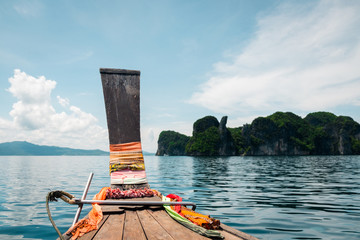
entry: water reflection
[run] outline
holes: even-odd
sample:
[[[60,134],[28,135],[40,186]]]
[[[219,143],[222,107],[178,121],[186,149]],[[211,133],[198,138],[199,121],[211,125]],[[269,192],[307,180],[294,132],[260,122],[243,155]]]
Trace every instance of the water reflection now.
[[[223,158],[169,157],[145,156],[146,170],[151,188],[160,190],[164,194],[175,193],[187,200],[196,202],[200,211],[218,218],[223,222],[248,233],[264,239],[359,239],[360,205],[360,156],[324,156],[302,157],[233,157]],[[0,192],[0,239],[55,239],[56,234],[48,220],[45,208],[45,196],[48,191],[60,189],[68,191],[80,197],[90,171],[94,171],[95,175],[88,196],[91,197],[99,191],[101,187],[109,185],[108,164],[108,157],[0,157]],[[61,231],[65,231],[71,224],[76,208],[60,202],[50,205],[55,219]],[[89,209],[84,209],[83,214],[87,213]]]
[[[206,188],[211,187],[209,188],[215,189],[228,186],[230,181],[228,180],[229,176],[228,169],[228,162],[229,158],[223,157],[198,157],[193,159],[193,169],[194,173],[193,178],[193,187],[198,188]]]
[[[20,239],[24,238],[33,239],[43,239],[56,238],[56,234],[49,222],[45,207],[45,198],[47,193],[52,190],[65,190],[70,192],[76,196],[80,197],[84,188],[88,175],[91,171],[95,172],[96,178],[91,187],[88,196],[92,196],[99,191],[99,187],[107,185],[104,181],[106,174],[107,166],[102,167],[104,161],[103,157],[32,157],[26,156],[24,157],[1,157],[0,162],[2,171],[0,175],[0,191],[2,192],[0,199],[0,239]],[[71,206],[61,201],[50,205],[54,215],[53,216],[61,231],[65,232],[70,225],[76,211],[76,207]],[[83,217],[88,211],[89,207],[86,207],[82,215]]]
[[[148,180],[151,187],[158,190],[164,194],[168,194],[173,193],[181,195],[186,199],[191,196],[193,191],[192,187],[193,181],[193,159],[188,157],[183,157],[179,156],[173,157],[170,156],[166,157],[150,156],[146,156],[145,160],[146,170]]]

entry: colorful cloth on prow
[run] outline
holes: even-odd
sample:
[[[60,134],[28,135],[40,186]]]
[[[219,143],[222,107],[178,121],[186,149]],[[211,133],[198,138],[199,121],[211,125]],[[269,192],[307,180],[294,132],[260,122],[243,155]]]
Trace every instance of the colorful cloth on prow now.
[[[109,164],[111,180],[111,184],[142,184],[147,183],[144,161],[140,142],[129,142],[131,143],[114,144],[110,144],[110,164]]]
[[[85,233],[98,229],[98,225],[101,221],[103,217],[103,214],[101,208],[98,204],[92,204],[93,208],[89,213],[87,218],[85,218],[79,221],[72,227],[66,232],[66,234],[70,234],[72,235],[71,239],[74,240],[84,235]],[[110,187],[103,187],[100,192],[94,196],[93,200],[105,200],[106,198],[106,193],[109,188],[110,190]]]
[[[178,205],[172,205],[171,208],[173,210],[193,223],[206,229],[212,230],[216,230],[220,228],[220,221],[216,219],[212,218],[208,215],[201,214],[194,211],[184,206]],[[170,200],[172,201],[182,202],[182,198],[174,194],[170,194],[165,197],[172,199]]]
[[[208,238],[215,239],[224,239],[220,232],[212,229],[220,229],[220,221],[212,218],[210,216],[197,213],[185,207],[178,205],[172,206],[164,205],[166,212],[174,219],[181,224],[193,231],[199,234]],[[169,197],[162,196],[162,201],[182,201],[181,197],[171,194],[167,196]]]

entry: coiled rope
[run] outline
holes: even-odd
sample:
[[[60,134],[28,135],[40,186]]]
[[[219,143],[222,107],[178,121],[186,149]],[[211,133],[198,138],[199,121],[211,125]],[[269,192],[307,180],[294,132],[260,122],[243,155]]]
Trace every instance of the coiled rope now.
[[[58,234],[61,240],[65,240],[63,236],[57,227],[53,219],[52,218],[49,206],[49,201],[57,201],[58,197],[59,198],[65,202],[70,203],[68,204],[73,204],[75,203],[73,195],[68,193],[64,191],[52,191],[48,193],[46,197],[46,206],[47,212],[49,219],[52,224],[54,228]]]

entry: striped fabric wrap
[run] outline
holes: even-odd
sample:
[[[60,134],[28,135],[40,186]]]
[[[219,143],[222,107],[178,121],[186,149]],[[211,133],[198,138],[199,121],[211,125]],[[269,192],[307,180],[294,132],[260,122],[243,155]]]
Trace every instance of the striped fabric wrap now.
[[[109,167],[111,179],[111,184],[142,184],[147,183],[144,161],[140,142],[129,142],[131,143],[114,144],[110,144],[110,162]]]

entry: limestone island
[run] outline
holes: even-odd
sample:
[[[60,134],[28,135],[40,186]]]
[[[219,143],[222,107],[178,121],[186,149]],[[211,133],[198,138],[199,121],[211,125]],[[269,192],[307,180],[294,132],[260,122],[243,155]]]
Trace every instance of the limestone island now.
[[[193,125],[193,132],[191,137],[185,135],[171,130],[161,132],[158,141],[158,147],[156,155],[161,156],[165,155],[174,156],[272,156],[319,155],[356,155],[360,154],[360,124],[355,121],[350,117],[346,116],[336,116],[335,114],[327,112],[318,112],[310,113],[304,118],[290,112],[277,112],[266,117],[259,117],[253,120],[251,124],[246,124],[240,127],[234,128],[226,128],[227,116],[222,117],[220,123],[214,116],[207,116],[196,121]]]

